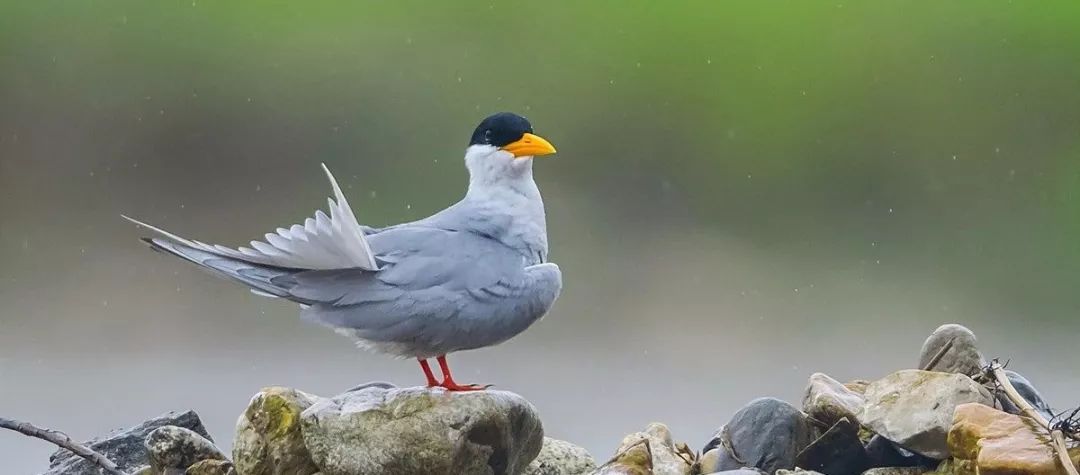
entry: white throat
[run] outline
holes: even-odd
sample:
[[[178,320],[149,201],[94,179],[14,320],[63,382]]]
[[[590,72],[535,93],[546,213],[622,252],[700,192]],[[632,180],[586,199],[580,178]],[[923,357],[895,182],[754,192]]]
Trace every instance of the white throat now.
[[[466,152],[465,160],[470,176],[469,186],[464,201],[470,210],[476,214],[473,218],[483,221],[488,233],[512,247],[519,248],[527,255],[536,257],[540,261],[546,260],[547,251],[546,222],[543,202],[532,172],[532,157],[515,157],[510,153],[489,145],[471,145]]]

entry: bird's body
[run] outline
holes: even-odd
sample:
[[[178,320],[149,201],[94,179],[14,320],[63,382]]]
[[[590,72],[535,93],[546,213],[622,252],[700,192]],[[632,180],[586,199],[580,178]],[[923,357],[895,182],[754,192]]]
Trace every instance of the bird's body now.
[[[297,301],[304,319],[326,325],[377,352],[420,359],[430,385],[458,389],[478,389],[453,383],[443,357],[448,353],[500,344],[523,331],[549,311],[562,287],[559,267],[547,261],[548,248],[543,202],[532,175],[532,157],[555,152],[549,143],[532,134],[527,121],[511,114],[495,114],[478,127],[464,158],[470,173],[469,190],[461,201],[429,218],[379,229],[359,225],[333,176],[326,170],[335,191],[328,216],[321,211],[301,224],[266,235],[266,242],[252,241],[252,248],[235,249],[188,240],[139,222],[164,236],[146,239],[154,248],[171,253],[250,287],[257,294]],[[425,359],[437,356],[445,374],[444,383],[435,382]]]

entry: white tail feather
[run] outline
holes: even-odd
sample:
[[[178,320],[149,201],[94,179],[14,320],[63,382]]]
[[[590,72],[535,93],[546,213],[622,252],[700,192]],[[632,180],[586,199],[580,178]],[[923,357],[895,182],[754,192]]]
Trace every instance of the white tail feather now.
[[[307,218],[302,225],[296,224],[265,235],[265,241],[251,241],[250,247],[230,248],[224,246],[186,239],[159,228],[126,216],[122,217],[136,224],[147,228],[175,242],[203,251],[231,258],[261,264],[283,267],[307,269],[326,269],[359,268],[377,271],[377,263],[363,232],[337,182],[324,163],[323,168],[332,186],[334,198],[328,200],[330,215],[318,210],[312,218]]]

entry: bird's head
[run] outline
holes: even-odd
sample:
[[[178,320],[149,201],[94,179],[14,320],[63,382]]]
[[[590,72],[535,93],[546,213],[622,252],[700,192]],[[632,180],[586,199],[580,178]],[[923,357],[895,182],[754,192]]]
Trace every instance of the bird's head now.
[[[489,180],[499,180],[519,176],[531,168],[532,158],[553,154],[557,151],[546,139],[534,134],[530,122],[524,117],[508,112],[500,112],[485,118],[477,127],[473,133],[466,154],[466,165],[474,179]]]

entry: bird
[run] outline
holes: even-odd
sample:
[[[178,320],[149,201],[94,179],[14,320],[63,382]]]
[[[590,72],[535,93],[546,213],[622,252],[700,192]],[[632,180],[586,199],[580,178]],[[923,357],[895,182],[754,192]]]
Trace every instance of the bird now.
[[[536,134],[527,118],[507,111],[484,118],[473,132],[463,157],[469,177],[466,194],[456,203],[424,219],[378,228],[359,224],[331,170],[322,164],[334,196],[328,199],[329,214],[320,210],[300,224],[279,228],[247,246],[235,248],[188,239],[122,214],[125,219],[156,233],[142,240],[155,250],[181,258],[226,279],[241,283],[258,295],[299,303],[301,319],[323,325],[354,340],[359,347],[401,358],[415,358],[423,371],[427,387],[456,391],[479,391],[491,385],[456,383],[445,358],[450,353],[499,345],[524,331],[548,313],[563,288],[560,267],[549,260],[545,208],[533,174],[533,160],[557,152],[549,141]],[[435,357],[443,377],[436,379],[428,360]]]

